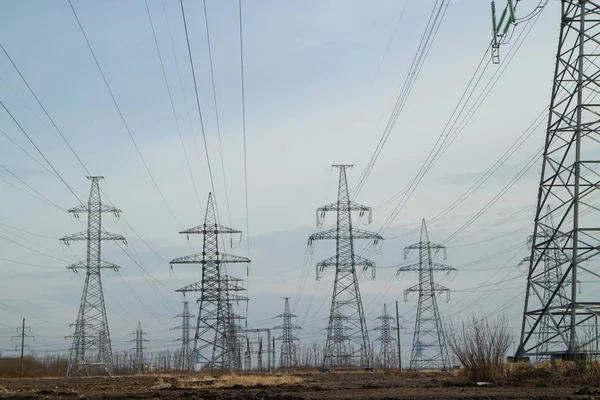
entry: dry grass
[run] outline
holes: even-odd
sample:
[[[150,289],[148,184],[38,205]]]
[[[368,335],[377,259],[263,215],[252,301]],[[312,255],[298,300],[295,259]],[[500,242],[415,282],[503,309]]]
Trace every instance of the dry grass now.
[[[248,387],[257,386],[275,386],[287,384],[297,384],[303,382],[303,379],[292,375],[239,375],[237,374],[223,375],[217,377],[207,374],[199,374],[192,376],[180,376],[176,377],[170,376],[161,376],[157,377],[156,382],[160,384],[167,383],[179,388],[200,388],[209,387],[220,388],[238,386]]]
[[[253,375],[237,375],[234,374],[230,375],[224,375],[219,378],[214,387],[229,387],[237,385],[246,386],[255,386],[259,385],[276,386],[286,384],[297,384],[303,382],[303,379],[292,375],[273,376]]]
[[[559,359],[536,364],[522,363],[507,364],[506,368],[506,374],[508,378],[520,381],[527,381],[544,380],[561,381],[576,384],[597,384],[600,380],[600,361],[584,362],[566,361]]]

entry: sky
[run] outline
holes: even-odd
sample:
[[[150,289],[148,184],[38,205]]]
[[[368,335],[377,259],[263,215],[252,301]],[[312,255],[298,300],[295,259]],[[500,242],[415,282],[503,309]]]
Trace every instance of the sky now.
[[[251,266],[230,266],[232,275],[246,279],[249,327],[275,327],[286,297],[290,296],[303,344],[324,342],[334,271],[316,281],[315,264],[335,252],[333,244],[320,243],[306,263],[307,237],[320,229],[315,224],[316,208],[336,200],[338,175],[332,164],[354,164],[347,174],[352,188],[376,147],[410,67],[435,2],[407,0],[243,1],[243,48],[248,196],[248,215],[245,202],[243,118],[238,2],[206,0],[216,97],[213,93],[203,3],[184,1],[205,137],[198,114],[179,1],[147,0],[173,101],[174,116],[144,0],[94,2],[73,0],[74,7],[122,114],[122,121],[90,53],[67,1],[0,1],[0,41],[80,159],[93,175],[101,175],[104,198],[122,211],[120,220],[107,215],[105,229],[128,237],[124,252],[114,243],[103,244],[103,258],[121,266],[119,273],[105,273],[103,279],[113,351],[126,349],[139,320],[148,335],[148,351],[174,349],[182,297],[173,290],[200,279],[197,268],[169,265],[170,259],[201,251],[201,238],[177,234],[180,230],[202,224],[207,195],[212,189],[205,147],[206,142],[221,224],[243,230],[243,235],[226,242],[226,252],[251,257]],[[507,185],[544,145],[544,119],[538,119],[549,101],[559,25],[559,1],[550,1],[535,23],[517,25],[512,40],[501,48],[501,64],[488,66],[473,99],[501,72],[498,82],[478,106],[468,103],[460,135],[430,170],[385,233],[381,251],[366,253],[378,266],[375,279],[360,273],[360,289],[370,330],[386,302],[390,310],[398,300],[403,321],[402,351],[410,352],[417,297],[404,296],[402,291],[418,282],[415,272],[396,276],[397,266],[404,263],[403,248],[418,241],[421,219],[433,219],[473,185],[536,120],[542,122],[468,199],[428,225],[431,240],[448,246],[447,263],[458,270],[450,275],[436,274],[437,282],[451,289],[450,299],[440,298],[440,311],[447,327],[474,315],[506,315],[517,340],[525,290],[525,266],[518,264],[527,254],[527,237],[531,232],[540,168],[537,160],[503,196],[466,228],[453,235]],[[12,337],[24,316],[36,341],[29,343],[34,352],[66,353],[85,278],[63,268],[86,257],[84,243],[61,244],[59,237],[85,229],[85,214],[76,219],[64,211],[84,201],[90,189],[87,175],[4,54],[0,54],[0,99],[78,198],[71,193],[5,111],[0,110],[0,343],[2,354],[13,354]],[[476,0],[452,0],[409,98],[356,202],[373,207],[373,224],[357,221],[361,229],[380,230],[398,202],[395,196],[412,181],[454,110],[492,39],[489,3]],[[525,1],[519,7],[525,16],[538,1]],[[329,214],[322,229],[331,227],[336,218]]]

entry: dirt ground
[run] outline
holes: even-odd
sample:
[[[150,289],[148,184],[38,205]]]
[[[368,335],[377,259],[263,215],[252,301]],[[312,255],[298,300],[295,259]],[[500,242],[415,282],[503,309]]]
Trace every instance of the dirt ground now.
[[[300,399],[593,399],[600,399],[600,382],[595,386],[581,386],[563,385],[559,382],[540,381],[525,383],[498,382],[486,387],[462,383],[452,373],[436,372],[428,373],[406,372],[334,372],[330,373],[295,374],[299,383],[288,383],[272,385],[258,384],[243,385],[232,383],[227,387],[218,387],[219,381],[210,377],[192,381],[189,377],[171,377],[142,375],[138,376],[65,378],[11,379],[0,379],[0,399],[207,399],[285,399],[289,400]]]

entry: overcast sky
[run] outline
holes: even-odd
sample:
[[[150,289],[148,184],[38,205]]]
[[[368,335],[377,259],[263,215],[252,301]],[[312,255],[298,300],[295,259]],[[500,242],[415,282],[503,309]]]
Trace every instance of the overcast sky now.
[[[0,41],[86,167],[95,175],[104,175],[101,186],[111,203],[122,210],[122,219],[105,218],[105,229],[128,237],[127,251],[149,274],[144,273],[115,243],[104,243],[103,259],[121,265],[120,274],[104,273],[105,296],[114,351],[131,347],[130,336],[139,320],[148,335],[150,351],[177,347],[174,316],[181,312],[183,298],[173,290],[200,279],[197,268],[168,265],[170,259],[201,251],[201,238],[178,235],[179,230],[201,224],[210,182],[179,5],[173,0],[148,0],[182,136],[181,140],[170,104],[144,1],[72,1],[134,139],[175,218],[162,200],[112,102],[67,1],[4,0],[0,2]],[[283,296],[290,296],[302,330],[301,342],[324,341],[334,273],[329,270],[318,283],[315,278],[315,263],[334,254],[333,243],[319,243],[311,263],[304,264],[308,234],[315,232],[315,208],[336,201],[338,172],[330,164],[354,163],[347,178],[353,186],[378,143],[433,8],[434,1],[316,1],[244,0],[243,9],[251,273],[242,265],[231,266],[232,274],[247,280],[250,327],[272,327],[280,322],[272,318],[283,311]],[[402,291],[418,282],[416,272],[395,278],[396,265],[403,263],[403,247],[418,241],[421,218],[433,218],[473,185],[527,129],[548,104],[559,25],[559,1],[551,1],[535,24],[516,26],[513,41],[522,30],[532,28],[508,64],[505,56],[514,42],[504,45],[501,65],[490,65],[480,84],[476,97],[497,71],[507,68],[479,108],[467,107],[468,122],[457,139],[426,176],[387,231],[381,252],[367,254],[379,267],[375,281],[361,273],[360,287],[370,330],[386,302],[391,310],[398,299],[407,330],[402,349],[410,352],[417,296],[404,300]],[[60,244],[59,237],[85,229],[85,214],[78,221],[63,211],[79,204],[4,110],[0,112],[0,165],[0,177],[0,350],[6,355],[15,345],[9,339],[24,316],[37,340],[30,345],[36,351],[65,352],[79,304],[84,279],[63,267],[86,257],[84,243]],[[543,121],[493,176],[467,200],[428,227],[432,242],[448,244],[448,259],[442,262],[458,268],[452,276],[436,275],[439,283],[453,290],[449,302],[438,301],[446,323],[463,319],[470,313],[506,313],[517,334],[525,289],[525,267],[517,265],[527,254],[526,240],[532,228],[534,205],[541,163],[537,162],[507,193],[465,230],[446,243],[446,239],[484,207],[528,163],[544,143]],[[398,202],[387,202],[410,183],[445,126],[491,40],[490,2],[475,0],[453,0],[450,5],[410,97],[357,201],[373,208],[373,223],[360,229],[380,230]],[[186,15],[221,223],[245,231],[241,242],[235,236],[226,252],[247,256],[247,239],[244,181],[238,1],[207,1],[223,156],[224,171],[221,165],[202,2],[186,1]],[[62,140],[4,54],[0,54],[0,98],[60,174],[83,201],[90,189],[85,171]],[[523,1],[519,13],[528,14],[538,1]],[[334,224],[334,215],[329,215],[324,230]],[[227,177],[227,204],[222,174]],[[40,200],[39,193],[59,207]]]

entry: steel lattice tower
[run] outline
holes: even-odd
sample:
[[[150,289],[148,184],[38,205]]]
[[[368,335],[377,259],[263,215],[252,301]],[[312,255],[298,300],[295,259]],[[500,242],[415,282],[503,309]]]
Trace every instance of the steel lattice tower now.
[[[397,341],[394,335],[396,328],[392,325],[395,321],[395,318],[391,317],[388,313],[386,304],[383,305],[383,314],[375,319],[380,320],[380,326],[374,329],[381,332],[380,337],[376,341],[380,342],[379,351],[379,362],[381,366],[386,369],[397,367],[396,350],[395,351]]]
[[[195,316],[189,312],[189,302],[184,300],[183,305],[183,312],[174,318],[182,318],[182,323],[178,326],[173,329],[181,329],[181,337],[174,341],[181,341],[181,347],[179,357],[179,367],[183,370],[190,370],[191,355],[190,324],[190,320]]]
[[[143,347],[143,343],[149,340],[144,339],[145,331],[144,333],[141,326],[141,322],[138,321],[137,330],[131,334],[135,335],[135,339],[131,341],[136,343],[134,349],[135,353],[134,364],[134,369],[139,372],[143,372],[144,359],[144,355],[143,351],[146,347]]]
[[[225,264],[236,263],[250,263],[248,258],[228,254],[219,251],[219,234],[234,234],[242,232],[218,224],[211,194],[209,193],[204,224],[179,232],[183,234],[203,234],[203,252],[171,260],[170,264],[200,264],[202,268],[202,280],[179,290],[183,292],[192,291],[200,291],[199,309],[191,363],[190,372],[194,371],[196,363],[200,364],[200,369],[214,369],[228,370],[236,367],[236,361],[239,347],[236,338],[231,337],[231,329],[230,302],[234,300],[231,293],[234,285],[224,270]]]
[[[324,352],[323,369],[339,366],[350,366],[370,368],[370,343],[356,273],[356,266],[362,266],[364,270],[371,268],[374,274],[375,264],[371,261],[361,257],[355,254],[354,239],[370,239],[376,241],[384,239],[378,234],[353,228],[352,223],[352,211],[358,211],[362,214],[367,213],[371,222],[371,208],[352,202],[349,195],[346,173],[346,169],[353,165],[332,165],[340,169],[338,193],[338,198],[336,202],[317,209],[317,225],[321,225],[326,213],[334,210],[337,214],[336,226],[332,229],[316,233],[309,237],[309,246],[315,241],[327,239],[336,241],[336,255],[317,264],[317,280],[326,267],[335,267],[335,277],[326,344]],[[336,327],[336,322],[345,324],[343,328]]]
[[[292,368],[297,365],[297,361],[296,346],[294,342],[300,340],[294,336],[294,330],[303,328],[292,324],[292,318],[296,318],[298,317],[291,312],[289,304],[289,297],[284,297],[285,301],[284,309],[284,313],[275,317],[278,318],[282,318],[282,325],[279,325],[273,328],[282,331],[282,335],[276,339],[281,340],[280,363],[280,368]]]
[[[404,291],[405,301],[407,300],[407,295],[412,292],[417,292],[419,296],[412,350],[409,369],[414,370],[436,368],[449,369],[450,365],[445,336],[440,316],[436,297],[436,293],[449,293],[449,289],[434,282],[434,271],[456,271],[453,267],[438,263],[433,261],[432,249],[436,252],[443,251],[445,259],[447,249],[441,245],[431,243],[429,239],[425,220],[422,220],[420,242],[405,248],[404,253],[405,260],[412,250],[419,250],[419,263],[398,268],[398,273],[413,271],[419,271],[419,283],[409,288]]]
[[[600,74],[598,43],[600,39],[600,6],[597,1],[581,0],[561,0],[560,34],[547,130],[529,266],[520,343],[516,352],[517,356],[547,356],[571,359],[597,340],[597,334],[589,338],[583,338],[583,330],[593,324],[594,317],[600,313],[600,303],[595,285],[586,292],[578,293],[577,282],[581,280],[598,282],[598,274],[587,267],[600,251],[600,225],[598,207],[590,202],[600,183],[598,155],[600,151],[599,133],[600,125],[600,104],[595,100]],[[558,279],[546,283],[546,276],[558,275]],[[556,262],[546,263],[547,258],[552,258]],[[559,258],[553,255],[558,250]],[[556,225],[552,226],[550,216]]]
[[[90,193],[87,203],[68,210],[77,217],[79,213],[88,212],[87,231],[69,235],[59,239],[68,245],[72,241],[80,241],[85,240],[87,244],[87,256],[85,260],[66,267],[75,272],[85,268],[86,276],[79,310],[75,325],[68,369],[67,376],[72,376],[82,374],[89,375],[97,369],[111,376],[113,372],[113,359],[103,291],[101,277],[101,270],[106,269],[117,271],[119,267],[101,259],[101,242],[107,240],[119,240],[126,242],[123,236],[106,232],[102,227],[102,214],[111,212],[118,216],[119,209],[103,204],[101,200],[99,185],[100,176],[91,176],[87,179],[92,181]]]

